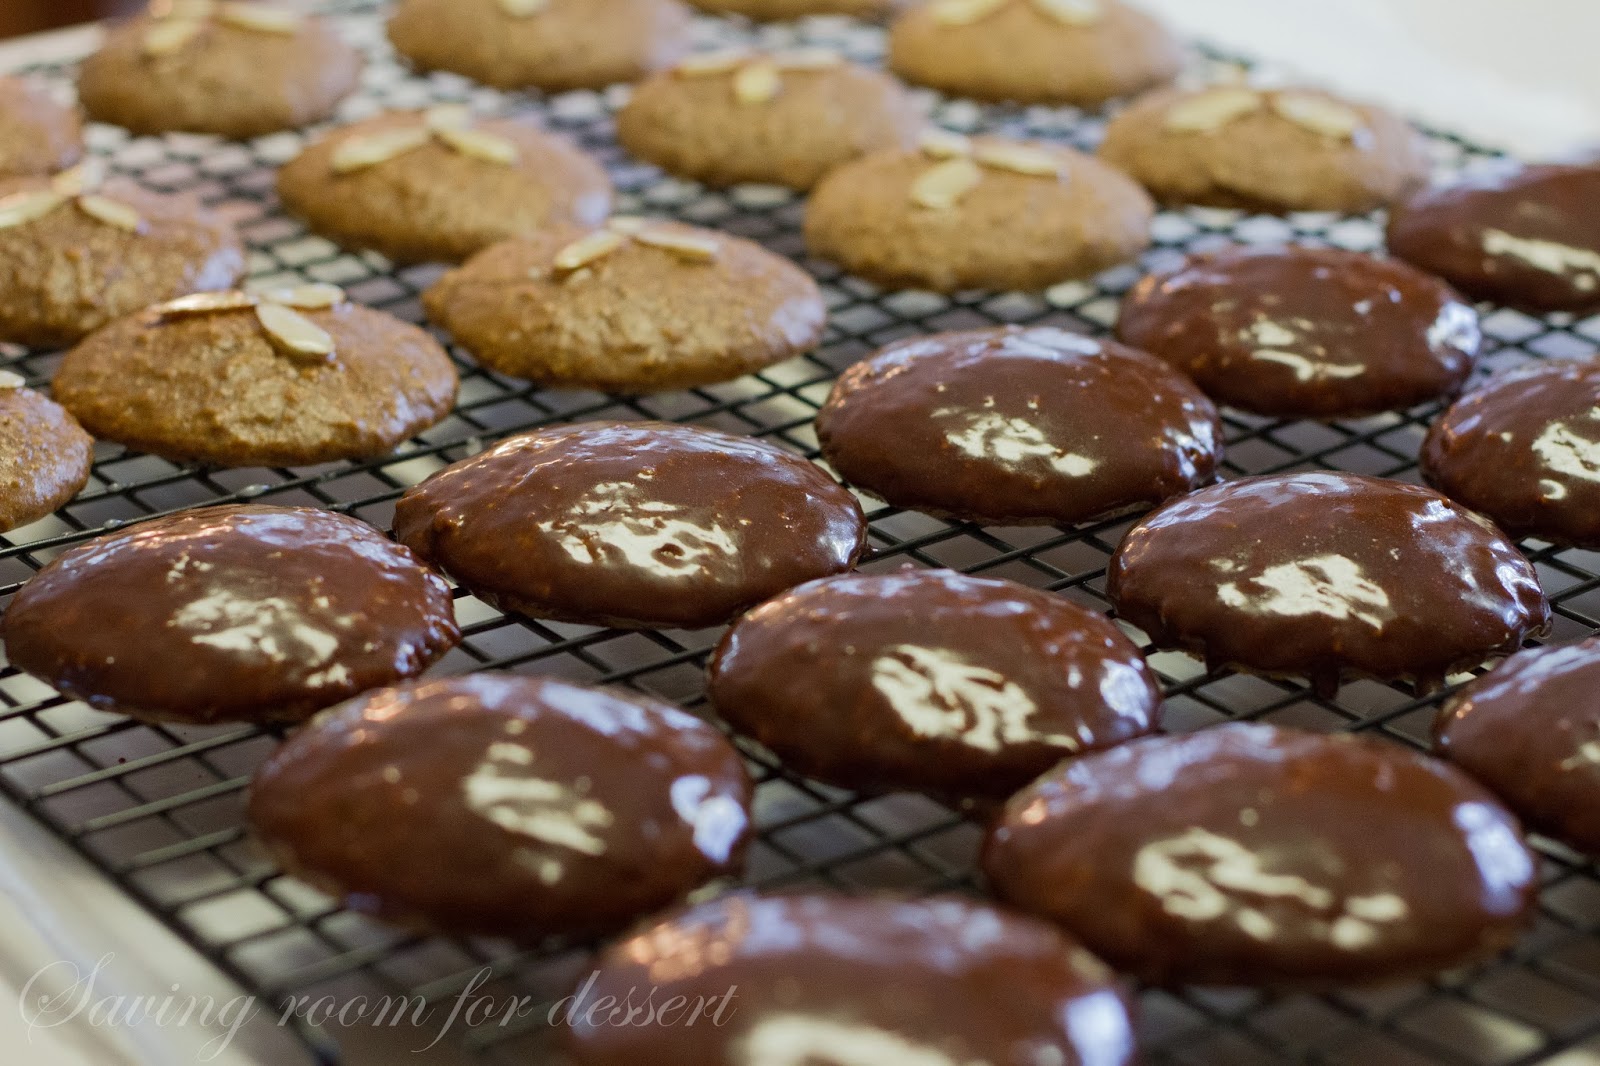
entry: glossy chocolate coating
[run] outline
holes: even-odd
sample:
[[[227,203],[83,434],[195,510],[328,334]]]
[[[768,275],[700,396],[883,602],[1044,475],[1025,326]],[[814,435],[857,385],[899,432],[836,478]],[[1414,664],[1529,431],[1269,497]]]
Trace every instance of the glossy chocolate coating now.
[[[1124,1066],[1134,1061],[1134,1033],[1124,992],[1104,965],[1046,923],[953,896],[922,899],[817,895],[768,898],[736,895],[675,915],[606,951],[593,982],[556,1006],[576,1066],[1035,1066]],[[652,1012],[620,1025],[628,1005],[641,1006],[653,990]],[[608,996],[623,1008],[613,1015],[604,1002]],[[682,1010],[658,1011],[684,997]]]
[[[993,524],[1041,523],[1074,524],[1146,507],[1213,481],[1222,446],[1222,429],[1214,406],[1191,382],[1154,357],[1109,341],[1095,340],[1054,327],[1006,327],[923,337],[897,342],[842,374],[816,419],[816,429],[825,457],[845,480],[897,506]]]
[[[298,720],[362,691],[415,676],[460,640],[449,587],[405,549],[354,518],[310,508],[232,505],[180,513],[108,534],[65,553],[39,572],[15,597],[4,617],[3,636],[11,664],[94,706],[143,718],[194,722]]]
[[[849,570],[865,548],[866,522],[854,497],[818,466],[766,442],[681,425],[599,422],[555,427],[520,435],[440,472],[405,494],[396,507],[394,523],[398,538],[492,604],[536,617],[615,626],[699,628],[724,623],[740,611],[806,580]]]
[[[1067,756],[1121,742],[1154,730],[1161,694],[1137,647],[1108,619],[1047,591],[944,571],[903,570],[892,574],[853,574],[809,583],[764,604],[741,619],[726,635],[710,665],[710,694],[719,715],[810,777],[860,790],[920,790],[946,797],[1008,795]]]
[[[1436,750],[1495,792],[1531,826],[1590,854],[1600,854],[1600,637],[1579,644],[1523,651],[1470,685],[1440,711],[1435,730]]]
[[[288,870],[342,898],[351,907],[401,924],[458,933],[506,936],[526,941],[550,935],[605,932],[674,902],[713,877],[737,872],[748,832],[751,785],[737,752],[714,727],[655,700],[548,679],[482,673],[377,691],[326,712],[293,737],[260,768],[250,790],[249,820]]]
[[[1107,590],[1120,615],[1149,634],[1157,645],[1196,652],[1212,667],[1231,666],[1275,676],[1306,676],[1330,696],[1346,674],[1388,681],[1413,679],[1426,689],[1497,654],[1508,654],[1549,624],[1550,612],[1532,565],[1488,521],[1423,487],[1344,473],[1310,472],[1248,479],[1208,488],[1160,509],[1129,531],[1112,560]]]
[[[1184,736],[1145,739],[1068,762],[1012,798],[986,843],[983,866],[999,897],[1058,923],[1115,966],[1156,983],[1298,986],[1400,980],[1444,969],[1502,950],[1516,940],[1536,895],[1537,867],[1514,818],[1484,789],[1445,763],[1388,742],[1348,735],[1329,736],[1258,725],[1231,724]]]
[[[1510,174],[1484,177],[1425,192],[1392,211],[1387,240],[1391,253],[1445,279],[1472,298],[1537,312],[1564,310],[1581,311],[1600,306],[1600,166],[1544,165],[1524,167]]]
[[[1212,399],[1240,410],[1279,417],[1345,418],[1408,408],[1458,390],[1470,374],[1482,341],[1476,312],[1448,286],[1404,264],[1347,251],[1289,246],[1236,248],[1190,258],[1172,270],[1144,278],[1124,300],[1118,330],[1121,341],[1154,354],[1190,376]]]
[[[1490,517],[1514,537],[1534,537],[1565,545],[1600,547],[1600,360],[1540,362],[1506,372],[1467,394],[1434,423],[1422,449],[1421,466],[1427,480],[1451,498]]]

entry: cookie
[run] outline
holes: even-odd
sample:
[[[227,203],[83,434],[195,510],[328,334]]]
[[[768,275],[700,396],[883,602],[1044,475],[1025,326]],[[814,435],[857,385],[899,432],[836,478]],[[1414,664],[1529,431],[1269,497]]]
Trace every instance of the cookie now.
[[[93,440],[64,409],[38,392],[25,388],[21,376],[9,371],[0,371],[0,533],[39,520],[65,505],[87,484],[94,455]]]
[[[260,294],[225,292],[185,297],[115,321],[69,352],[52,384],[56,398],[98,437],[171,459],[220,466],[296,466],[381,455],[444,417],[453,406],[458,376],[448,356],[427,332],[383,313],[350,303],[336,286],[314,285]]]
[[[951,95],[988,101],[1091,106],[1171,81],[1184,64],[1184,49],[1160,22],[1119,0],[931,0],[911,7],[893,23],[889,37],[888,66],[904,80]]]
[[[1124,299],[1117,329],[1120,340],[1158,356],[1191,377],[1214,400],[1243,411],[1282,418],[1352,418],[1411,407],[1457,392],[1471,374],[1483,340],[1477,314],[1451,287],[1400,262],[1328,248],[1256,246],[1197,255],[1168,270],[1145,277]]]
[[[898,507],[995,525],[1082,523],[1146,508],[1213,481],[1222,455],[1223,429],[1214,406],[1190,381],[1152,356],[1110,341],[1095,340],[1059,328],[1014,326],[913,338],[895,343],[843,373],[816,418],[816,433],[825,459],[846,481]]]
[[[1600,359],[1562,360],[1535,363],[1503,373],[1463,397],[1432,424],[1419,461],[1427,481],[1451,498],[1491,518],[1512,536],[1588,548],[1600,547]]]
[[[1196,90],[1161,90],[1140,98],[1110,122],[1099,157],[1130,174],[1165,204],[1190,204],[1275,213],[1296,211],[1365,212],[1402,198],[1426,181],[1428,166],[1424,141],[1406,122],[1382,108],[1349,102],[1322,91],[1306,89],[1259,90],[1241,86],[1221,86]]]
[[[427,112],[387,114],[340,130],[312,145],[278,172],[277,189],[286,209],[306,220],[312,229],[347,247],[375,250],[400,263],[435,261],[459,262],[497,242],[559,225],[599,225],[610,212],[612,185],[600,164],[560,137],[541,132],[525,121],[475,120],[464,108],[440,107]]]
[[[110,30],[100,50],[82,62],[78,80],[79,98],[91,118],[144,134],[181,131],[244,139],[303,127],[331,116],[337,104],[357,87],[364,60],[325,20],[265,4],[202,0],[155,0],[148,13]]]
[[[423,295],[427,315],[484,365],[496,371],[549,386],[631,393],[683,388],[729,380],[805,353],[820,341],[827,314],[816,283],[797,266],[750,241],[722,233],[665,221],[617,218],[598,230],[562,226],[492,247],[446,275]]]
[[[1539,884],[1537,860],[1521,839],[1519,824],[1490,793],[1447,764],[1384,740],[1234,723],[1183,736],[1144,739],[1067,762],[1012,798],[986,842],[982,866],[1000,899],[1057,923],[1114,966],[1157,985],[1188,984],[1313,988],[1418,978],[1494,955],[1514,943],[1530,920]]]
[[[1233,667],[1273,676],[1309,676],[1320,693],[1331,696],[1345,677],[1360,676],[1386,681],[1413,680],[1424,690],[1440,686],[1447,676],[1512,652],[1549,625],[1550,610],[1533,567],[1487,520],[1420,486],[1344,473],[1310,472],[1244,479],[1205,489],[1166,505],[1132,528],[1113,555],[1106,590],[1121,617],[1146,632],[1158,647],[1179,648],[1202,656],[1211,668]]]
[[[1161,693],[1138,648],[1108,619],[1054,594],[1008,582],[939,571],[907,571],[848,575],[807,583],[752,610],[730,628],[709,664],[709,695],[719,716],[778,755],[787,765],[813,779],[862,791],[912,790],[947,798],[1007,796],[1064,758],[1114,745],[1155,730]]]
[[[410,927],[531,942],[552,935],[590,935],[609,931],[677,901],[709,880],[737,872],[749,829],[752,786],[740,757],[718,730],[675,708],[640,695],[587,688],[560,680],[490,673],[422,682],[374,692],[316,717],[263,764],[249,789],[249,822],[287,871],[318,885],[353,909]]]
[[[104,168],[96,161],[50,178],[24,178],[0,182],[0,339],[38,348],[62,347],[76,342],[112,320],[154,304],[189,294],[230,288],[244,275],[247,257],[234,227],[191,195],[150,193],[122,179],[103,180]]]
[[[448,70],[501,89],[535,88],[552,93],[581,89],[599,89],[617,83],[636,81],[679,60],[689,49],[689,13],[677,0],[401,0],[388,24],[388,35],[396,50],[420,71]]]
[[[1390,218],[1386,237],[1391,253],[1447,280],[1473,298],[1537,313],[1556,311],[1586,312],[1600,307],[1600,177],[1600,165],[1540,165],[1466,179],[1456,184],[1425,191],[1397,206]]]
[[[814,893],[782,897],[730,896],[672,915],[604,951],[589,982],[551,1012],[576,1066],[806,1066],[823,1063],[856,1066],[1128,1066],[1135,1061],[1135,1032],[1126,991],[1105,966],[1050,925],[969,899],[946,896],[918,899]],[[637,1004],[648,987],[663,1008],[623,1024],[624,1003]]]
[[[693,7],[711,14],[740,16],[759,21],[788,21],[813,16],[841,15],[870,20],[880,18],[906,6],[914,0],[687,0]]]
[[[757,181],[808,190],[832,168],[875,150],[912,147],[924,122],[920,110],[898,83],[883,73],[845,62],[837,53],[810,49],[768,53],[736,50],[694,57],[638,86],[617,117],[617,138],[631,153],[673,174],[718,186]]]
[[[77,163],[84,153],[82,125],[77,112],[55,102],[48,93],[21,78],[0,77],[0,180],[16,177],[49,174]]]
[[[1062,281],[1086,277],[1132,259],[1148,246],[1154,205],[1129,177],[1066,147],[992,137],[966,138],[941,132],[924,136],[920,149],[879,151],[833,170],[816,188],[805,209],[804,236],[809,251],[879,285],[950,292],[965,289],[1041,289]]]
[[[297,721],[354,694],[416,675],[459,641],[449,587],[402,548],[354,518],[309,508],[230,505],[191,511],[137,524],[67,551],[44,568],[17,594],[4,615],[3,636],[10,662],[68,695],[101,709],[151,720],[195,723]]]
[[[491,604],[534,617],[622,627],[701,628],[726,622],[740,611],[802,582],[851,569],[865,547],[866,523],[855,499],[819,467],[770,443],[680,425],[601,422],[546,428],[509,439],[434,475],[401,497],[393,520],[397,537]]]

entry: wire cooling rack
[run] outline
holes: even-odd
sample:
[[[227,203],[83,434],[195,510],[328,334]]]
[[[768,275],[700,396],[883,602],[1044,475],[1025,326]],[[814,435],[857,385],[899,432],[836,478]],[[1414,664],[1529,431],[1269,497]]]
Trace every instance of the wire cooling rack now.
[[[461,401],[451,416],[385,460],[294,469],[203,470],[99,444],[91,486],[58,515],[0,539],[0,595],[7,597],[60,551],[121,523],[186,507],[245,500],[328,507],[388,528],[394,501],[409,484],[509,433],[552,422],[593,418],[664,418],[764,437],[815,456],[811,419],[837,372],[884,343],[909,335],[1011,322],[1044,322],[1104,334],[1122,293],[1142,274],[1187,252],[1228,244],[1297,241],[1372,251],[1382,245],[1379,220],[1303,214],[1284,220],[1208,209],[1161,213],[1143,263],[1034,295],[885,293],[802,256],[799,198],[763,187],[711,193],[630,161],[613,143],[611,115],[623,94],[576,92],[544,101],[484,90],[453,76],[414,77],[395,63],[382,37],[379,4],[347,1],[331,8],[374,61],[341,120],[449,99],[503,114],[534,110],[605,160],[622,192],[621,207],[723,228],[800,259],[819,279],[832,313],[826,342],[813,354],[723,386],[637,398],[540,391],[476,367],[460,353]],[[277,873],[241,826],[244,786],[277,737],[257,729],[153,727],[93,711],[8,668],[0,673],[0,788],[234,980],[269,1003],[287,996],[417,995],[452,998],[487,968],[495,980],[479,992],[558,999],[590,964],[584,944],[518,951],[496,941],[427,939],[377,925]],[[1600,874],[1578,855],[1541,840],[1545,883],[1536,927],[1506,958],[1428,983],[1318,997],[1233,991],[1143,992],[1141,1024],[1148,1062],[1240,1066],[1292,1062],[1397,1066],[1575,1066],[1600,1062]],[[974,890],[979,819],[916,796],[860,797],[798,778],[760,749],[742,745],[759,783],[748,882],[759,886]],[[282,214],[273,192],[273,170],[304,143],[297,133],[237,145],[202,137],[137,138],[96,126],[91,146],[151,189],[196,191],[237,220],[250,244],[255,279],[299,278],[343,284],[355,299],[418,322],[418,297],[438,268],[394,270],[382,257],[344,253]],[[465,642],[436,668],[441,674],[502,668],[633,687],[695,709],[704,704],[702,669],[717,632],[618,632],[504,616],[470,596],[458,595]],[[1126,521],[1073,530],[983,528],[872,506],[870,570],[914,563],[1011,578],[1104,610],[1104,569]],[[1206,671],[1182,655],[1153,656],[1168,691],[1167,727],[1183,731],[1231,718],[1379,733],[1420,745],[1437,701],[1369,681],[1349,685],[1332,701],[1296,684]],[[1417,449],[1436,406],[1334,425],[1228,416],[1228,476],[1328,467],[1415,481]],[[1532,358],[1589,355],[1600,340],[1600,319],[1536,318],[1498,310],[1487,314],[1488,370]],[[1557,610],[1556,641],[1584,638],[1600,627],[1600,555],[1527,543]],[[935,118],[956,130],[992,129],[1093,147],[1104,118],[1070,109],[981,108],[968,102],[932,100]],[[695,29],[705,44],[751,37],[831,45],[868,61],[882,53],[880,30],[833,19],[761,30],[701,19]],[[486,1062],[551,1062],[540,1012],[461,1034]],[[1497,162],[1456,139],[1430,137],[1442,174]],[[0,348],[0,364],[47,383],[60,355]],[[65,92],[72,69],[51,65],[31,72]],[[326,1062],[338,1052],[312,1030],[304,1036]]]

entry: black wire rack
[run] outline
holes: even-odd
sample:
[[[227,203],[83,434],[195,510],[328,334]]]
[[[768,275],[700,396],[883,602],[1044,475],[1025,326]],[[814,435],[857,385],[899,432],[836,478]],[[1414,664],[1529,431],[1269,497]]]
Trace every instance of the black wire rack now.
[[[827,339],[815,353],[723,386],[634,398],[539,390],[479,368],[459,352],[461,399],[451,417],[383,460],[295,469],[201,470],[99,444],[91,485],[58,515],[0,539],[0,595],[6,598],[60,551],[121,524],[187,507],[246,500],[328,507],[388,528],[395,498],[423,477],[505,435],[542,424],[593,418],[668,419],[768,438],[809,457],[816,454],[811,421],[837,373],[880,345],[909,335],[1011,322],[1047,323],[1104,334],[1122,294],[1143,273],[1193,251],[1234,243],[1306,242],[1370,251],[1381,247],[1381,220],[1305,214],[1282,219],[1205,209],[1162,213],[1143,263],[1037,294],[884,292],[803,256],[799,197],[758,186],[719,192],[672,180],[623,156],[611,135],[619,91],[540,98],[489,91],[450,75],[416,76],[395,63],[381,35],[381,4],[350,0],[328,6],[372,58],[362,91],[340,114],[347,121],[381,109],[460,100],[494,113],[536,112],[604,159],[621,191],[621,208],[722,228],[799,259],[820,281],[832,314]],[[278,736],[255,728],[151,726],[94,711],[9,668],[0,671],[0,788],[248,992],[274,1004],[288,996],[408,995],[443,1001],[489,973],[483,991],[555,1001],[590,964],[588,945],[553,943],[532,952],[492,941],[428,939],[375,924],[277,872],[241,824],[244,786]],[[1600,871],[1577,854],[1540,839],[1544,887],[1535,928],[1503,959],[1426,983],[1313,997],[1230,990],[1143,991],[1141,1028],[1148,1062],[1212,1066],[1301,1063],[1413,1066],[1579,1066],[1600,1063]],[[982,830],[979,818],[912,795],[863,798],[797,777],[758,747],[740,742],[759,783],[747,883],[762,887],[981,891],[973,865]],[[91,147],[150,189],[195,191],[235,219],[249,241],[254,280],[304,279],[341,284],[359,301],[420,322],[419,295],[439,268],[395,269],[378,255],[345,253],[282,214],[273,191],[273,168],[297,152],[306,135],[289,133],[238,145],[204,137],[130,138],[121,130],[93,127]],[[442,674],[501,668],[632,687],[695,709],[704,705],[703,665],[717,632],[620,632],[510,617],[458,592],[464,642],[435,669]],[[1014,579],[1104,610],[1104,569],[1127,521],[1077,528],[982,528],[872,505],[870,570],[914,563]],[[1234,718],[1381,735],[1422,745],[1438,698],[1364,681],[1323,700],[1303,685],[1207,671],[1183,655],[1153,655],[1168,692],[1166,727],[1179,732]],[[1436,405],[1401,414],[1329,424],[1228,416],[1227,477],[1324,467],[1416,481],[1415,455]],[[1486,371],[1524,360],[1594,354],[1600,321],[1485,310]],[[1578,640],[1600,629],[1600,554],[1525,544],[1556,607],[1555,642]],[[1071,109],[997,108],[933,99],[933,117],[956,130],[993,130],[1093,147],[1105,119]],[[764,30],[702,18],[695,29],[705,45],[747,39],[825,44],[871,62],[882,52],[881,30],[832,18]],[[551,1062],[542,1010],[463,1032],[464,1041],[487,1062]],[[1496,164],[1494,156],[1447,136],[1429,135],[1440,174]],[[60,355],[0,347],[0,365],[48,383]],[[29,73],[66,91],[71,66],[45,66]],[[338,1049],[310,1028],[301,1035],[324,1062]]]

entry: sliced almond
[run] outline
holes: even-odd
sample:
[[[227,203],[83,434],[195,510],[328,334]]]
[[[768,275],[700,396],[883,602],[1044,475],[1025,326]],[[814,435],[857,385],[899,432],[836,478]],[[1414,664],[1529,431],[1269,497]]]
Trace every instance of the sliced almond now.
[[[1275,94],[1272,100],[1273,110],[1282,117],[1309,131],[1337,139],[1350,139],[1365,125],[1364,118],[1356,109],[1328,97],[1306,93],[1288,92]]]
[[[807,71],[829,69],[843,64],[843,58],[838,52],[823,48],[797,48],[774,53],[771,58],[780,69],[786,71]]]
[[[623,245],[626,239],[623,235],[608,229],[594,232],[562,248],[555,256],[553,264],[557,271],[568,272],[577,270],[615,251]]]
[[[257,305],[255,313],[262,326],[272,339],[293,355],[326,359],[335,352],[335,344],[331,335],[299,312],[281,304],[266,302]]]
[[[75,199],[78,208],[93,219],[116,228],[135,233],[139,232],[144,223],[141,215],[131,206],[104,196],[89,194]]]
[[[718,242],[709,237],[675,231],[660,227],[642,229],[634,235],[634,239],[641,244],[669,251],[681,258],[695,262],[707,262],[715,260],[718,250]]]
[[[691,56],[685,59],[673,69],[676,74],[687,77],[710,76],[728,73],[739,67],[752,57],[748,49],[725,49]]]
[[[508,166],[515,164],[518,158],[518,149],[514,143],[502,137],[481,130],[445,128],[434,131],[435,135],[445,144],[462,155],[487,162]]]
[[[212,17],[216,11],[216,0],[154,0],[150,8],[150,13],[153,18],[160,19],[177,18],[182,19],[203,20]]]
[[[73,197],[97,190],[103,185],[106,174],[106,167],[104,161],[98,158],[90,158],[77,166],[59,173],[51,181],[52,190],[64,197]]]
[[[255,307],[260,302],[255,295],[236,290],[198,293],[182,297],[157,306],[155,310],[165,317],[212,314]]]
[[[30,223],[46,216],[67,202],[68,198],[50,190],[38,190],[13,194],[0,200],[0,229],[6,229]]]
[[[941,129],[934,128],[923,131],[918,145],[923,154],[935,159],[945,159],[970,156],[972,152],[972,144],[969,138],[960,134]]]
[[[263,295],[270,301],[301,310],[318,310],[330,308],[346,301],[347,296],[343,289],[336,285],[324,283],[313,283],[297,286],[270,290]]]
[[[304,24],[304,16],[290,9],[252,3],[223,3],[220,8],[217,16],[220,21],[233,27],[255,32],[288,35],[296,34]]]
[[[987,17],[1009,2],[1009,0],[935,0],[931,12],[933,18],[938,24],[954,26],[973,24]]]
[[[976,146],[974,158],[981,165],[1025,175],[1059,177],[1063,163],[1059,156],[1046,150],[1023,144],[987,142]]]
[[[347,139],[338,145],[332,156],[331,164],[334,174],[346,174],[385,162],[425,145],[431,136],[428,130],[420,128],[399,128]]]
[[[1063,24],[1071,26],[1087,26],[1099,23],[1104,17],[1104,9],[1099,0],[1033,0],[1035,7],[1045,15]]]
[[[175,54],[189,45],[203,30],[205,23],[197,19],[181,18],[173,18],[155,22],[145,33],[143,40],[143,49],[146,55],[157,57]]]
[[[502,12],[513,18],[521,18],[530,17],[542,11],[548,6],[549,0],[498,0]]]
[[[448,129],[464,129],[470,127],[473,122],[472,112],[467,106],[459,104],[450,104],[437,106],[429,109],[424,113],[424,123],[430,131],[437,132]]]
[[[982,171],[973,160],[965,158],[953,158],[935,165],[919,176],[912,184],[910,194],[913,204],[933,210],[947,210],[952,208],[982,180]]]
[[[740,68],[734,78],[733,85],[734,97],[742,104],[759,104],[769,102],[777,96],[781,87],[781,74],[776,63],[769,59],[757,59]]]
[[[25,379],[20,375],[12,371],[0,370],[0,390],[16,390],[24,387]]]
[[[1168,110],[1163,123],[1167,129],[1178,132],[1208,133],[1216,131],[1238,119],[1259,110],[1263,105],[1261,94],[1251,89],[1231,86],[1214,88],[1180,101]]]
[[[607,228],[617,233],[627,235],[634,235],[646,228],[649,224],[648,220],[632,216],[615,216],[608,220],[606,224]]]

